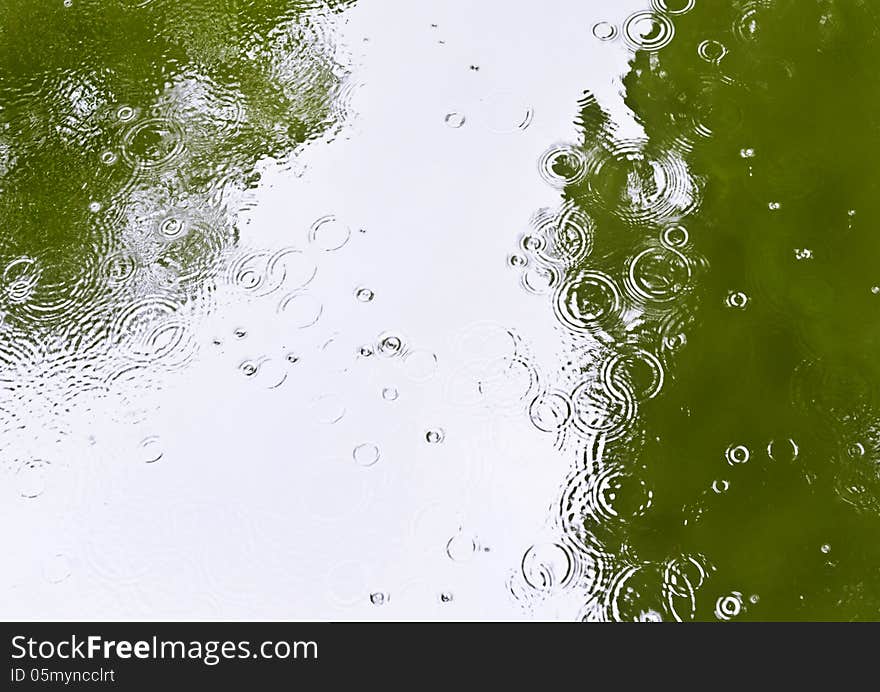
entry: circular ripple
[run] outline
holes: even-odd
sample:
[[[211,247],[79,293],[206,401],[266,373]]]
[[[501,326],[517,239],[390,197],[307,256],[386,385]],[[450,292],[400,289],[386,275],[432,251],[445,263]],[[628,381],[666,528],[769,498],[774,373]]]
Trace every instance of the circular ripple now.
[[[531,546],[524,554],[521,564],[521,569],[524,580],[531,588],[541,591],[549,591],[568,586],[575,580],[577,569],[578,561],[570,546],[560,543],[544,543]]]
[[[560,189],[583,181],[588,171],[588,162],[585,152],[580,148],[570,144],[555,144],[545,151],[539,159],[538,166],[541,177],[552,186]]]
[[[616,396],[622,399],[634,393],[639,399],[650,399],[656,397],[662,389],[665,377],[663,365],[656,355],[645,350],[638,348],[615,354],[604,365],[601,372],[601,379],[605,387]]]
[[[112,341],[124,348],[128,356],[137,361],[146,363],[172,357],[175,351],[184,346],[187,340],[185,324],[175,318],[180,306],[164,296],[148,296],[134,301],[121,309],[113,321],[110,331]]]
[[[376,464],[380,458],[380,452],[378,447],[372,443],[362,443],[353,449],[352,456],[356,464],[363,467],[370,467]]]
[[[572,413],[572,405],[571,400],[567,393],[557,390],[542,393],[533,400],[529,408],[529,415],[532,422],[538,429],[544,432],[555,432],[561,429],[570,421]]]
[[[606,21],[602,21],[595,24],[592,28],[593,35],[598,39],[604,41],[609,41],[614,39],[618,35],[618,30],[616,26]]]
[[[696,180],[691,176],[686,161],[673,149],[655,147],[645,140],[633,139],[617,141],[610,145],[597,147],[584,155],[586,170],[582,177],[586,182],[586,191],[590,204],[609,211],[628,224],[639,226],[680,218],[692,212],[699,202],[699,190]]]
[[[726,306],[737,309],[743,309],[747,306],[749,299],[745,293],[740,291],[730,292],[725,300]]]
[[[184,141],[182,129],[175,121],[158,117],[142,121],[136,124],[124,134],[122,142],[122,155],[130,165],[144,169],[154,169],[162,167],[168,167],[178,159],[184,150]]]
[[[9,262],[3,270],[2,279],[7,299],[12,303],[22,303],[27,301],[31,296],[40,278],[41,268],[35,259],[30,257],[20,257]]]
[[[404,342],[402,337],[395,333],[383,333],[378,338],[378,351],[380,355],[387,357],[393,357],[400,356],[404,350]]]
[[[151,464],[161,460],[164,454],[162,447],[160,438],[156,436],[151,436],[143,439],[139,446],[139,452],[142,462]]]
[[[535,248],[535,252],[539,258],[546,262],[568,268],[580,265],[592,252],[595,229],[594,222],[586,212],[573,202],[569,201],[555,213],[549,211],[538,215],[533,221],[537,236],[540,240],[540,247]]]
[[[657,567],[649,565],[642,566],[628,566],[618,573],[604,595],[603,604],[607,620],[615,622],[660,622],[671,618],[662,592],[663,576]]]
[[[743,445],[731,445],[725,452],[725,458],[731,466],[746,463],[750,458],[751,454],[749,448]]]
[[[19,465],[16,475],[16,480],[19,496],[25,499],[34,499],[39,497],[45,492],[46,486],[47,476],[50,464],[46,461],[41,459],[31,459]]]
[[[696,593],[703,585],[707,577],[706,569],[700,561],[692,556],[674,558],[666,563],[663,576],[663,590],[669,610],[675,620],[680,622],[694,619],[696,611]]]
[[[658,12],[673,15],[679,15],[684,14],[690,11],[694,8],[696,0],[652,0],[652,7]]]
[[[315,278],[317,271],[317,266],[313,260],[301,251],[291,248],[281,248],[273,253],[268,260],[267,269],[271,290],[281,287],[291,290],[301,289],[307,285]]]
[[[749,3],[735,21],[733,25],[733,32],[736,37],[745,42],[750,42],[756,40],[760,33],[760,25],[759,21],[758,10],[754,3]]]
[[[102,263],[100,273],[107,281],[112,286],[122,286],[132,282],[140,264],[137,257],[129,253],[119,250],[107,256]]]
[[[787,462],[791,462],[796,460],[799,454],[799,447],[795,440],[791,438],[782,438],[771,440],[767,446],[767,453],[769,458],[775,461]]]
[[[425,440],[430,444],[438,444],[442,443],[445,439],[445,431],[439,428],[435,428],[427,431],[425,435]]]
[[[302,293],[294,293],[284,297],[279,303],[277,310],[287,324],[299,329],[303,329],[313,326],[320,318],[324,307],[319,300],[310,294]]]
[[[627,44],[634,50],[657,51],[668,45],[673,39],[675,31],[674,25],[667,16],[650,11],[640,11],[629,16],[623,23],[623,37]]]
[[[714,64],[720,63],[727,53],[727,49],[725,45],[718,41],[714,40],[703,40],[698,46],[697,50],[699,57],[708,62]]]
[[[338,220],[336,216],[332,215],[328,215],[321,218],[314,222],[309,232],[309,240],[312,245],[324,251],[335,251],[340,249],[348,243],[351,235],[351,230],[347,225]]]
[[[553,267],[547,266],[530,266],[522,273],[521,282],[522,286],[530,293],[537,295],[544,295],[550,293],[558,283],[559,279],[559,274]]]
[[[601,272],[589,270],[581,270],[562,283],[556,293],[554,304],[557,317],[563,325],[576,332],[589,333],[607,329],[621,321],[623,309],[622,295],[615,281],[609,276]]]
[[[743,606],[743,600],[741,592],[732,592],[731,594],[719,597],[716,602],[715,607],[715,616],[720,620],[725,621],[729,621],[737,617],[742,612]]]
[[[444,120],[446,124],[450,127],[454,129],[458,129],[464,125],[466,121],[466,117],[462,114],[457,112],[450,112],[445,116]]]
[[[573,411],[572,423],[576,431],[587,437],[603,433],[607,439],[615,439],[623,434],[637,414],[637,402],[632,392],[626,389],[622,381],[617,392],[610,390],[602,381],[591,378],[578,385],[571,396]]]
[[[664,229],[661,235],[661,241],[666,248],[675,249],[683,247],[688,244],[689,234],[686,228],[680,225],[673,225]]]
[[[625,276],[624,287],[628,297],[638,304],[667,303],[676,299],[686,290],[690,283],[692,273],[690,263],[686,257],[678,251],[661,246],[646,249],[640,252],[628,261],[628,268]]]

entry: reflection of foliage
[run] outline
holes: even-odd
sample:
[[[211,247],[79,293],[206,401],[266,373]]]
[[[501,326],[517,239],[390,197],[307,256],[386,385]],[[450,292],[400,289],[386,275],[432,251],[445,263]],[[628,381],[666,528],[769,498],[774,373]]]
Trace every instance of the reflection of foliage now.
[[[698,594],[696,617],[714,620],[721,595],[742,592],[740,617],[763,619],[876,619],[880,605],[880,549],[875,539],[880,526],[880,366],[875,347],[880,341],[880,324],[872,316],[880,299],[876,267],[880,238],[872,231],[879,211],[872,151],[877,146],[878,92],[871,75],[879,48],[880,11],[864,1],[772,2],[697,3],[691,12],[671,18],[677,27],[674,41],[658,53],[638,52],[625,82],[628,103],[645,129],[647,139],[635,145],[615,141],[612,123],[591,98],[582,105],[583,159],[555,172],[569,181],[564,196],[594,217],[594,251],[573,273],[596,270],[618,281],[625,302],[624,267],[642,247],[654,247],[664,228],[683,222],[691,238],[684,254],[701,269],[674,302],[651,313],[649,301],[638,304],[600,334],[620,351],[635,345],[660,355],[669,372],[659,397],[639,400],[639,430],[607,444],[603,454],[639,476],[630,498],[624,485],[612,495],[619,508],[652,492],[648,511],[622,511],[627,520],[612,531],[584,516],[587,533],[602,536],[604,546],[631,561],[662,561],[681,554],[707,556],[716,570]],[[673,195],[680,203],[643,215],[643,200],[663,201],[678,161],[687,161],[687,178],[700,181],[698,196]],[[724,451],[740,444],[750,450],[745,464],[728,463]],[[733,308],[725,299],[738,290],[749,300],[743,309]],[[660,289],[665,269],[656,262],[648,278]],[[673,355],[665,346],[682,331]]]
[[[169,197],[172,204],[224,208],[232,191],[254,184],[253,165],[263,157],[282,157],[332,124],[331,102],[339,80],[329,37],[322,35],[321,9],[314,2],[219,0],[81,0],[66,8],[59,2],[19,0],[0,5],[0,219],[5,233],[0,241],[5,255],[36,255],[50,248],[81,254],[85,247],[110,248],[129,224],[132,198]],[[350,2],[342,0],[320,6],[337,10]],[[156,201],[159,216],[167,211]]]

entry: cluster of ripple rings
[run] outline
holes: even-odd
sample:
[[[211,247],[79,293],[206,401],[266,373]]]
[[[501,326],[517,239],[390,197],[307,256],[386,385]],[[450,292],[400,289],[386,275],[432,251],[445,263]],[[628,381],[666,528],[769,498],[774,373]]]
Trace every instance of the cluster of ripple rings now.
[[[568,268],[580,265],[592,252],[595,229],[595,224],[588,214],[576,204],[570,201],[554,212],[547,210],[537,215],[533,220],[533,225],[540,242],[538,246],[532,249],[535,255],[544,262],[557,265],[563,268]]]
[[[638,139],[626,139],[596,147],[583,154],[583,169],[578,180],[585,180],[585,188],[590,204],[606,209],[628,224],[640,227],[670,219],[677,219],[692,212],[699,202],[698,187],[684,159],[672,149],[654,150],[646,141]]]
[[[543,432],[556,432],[565,427],[571,419],[573,409],[571,399],[565,391],[553,390],[540,393],[531,403],[529,407],[529,416],[535,427]]]
[[[189,346],[191,338],[186,321],[177,316],[179,306],[168,298],[161,296],[148,296],[135,300],[124,307],[115,318],[111,327],[111,340],[124,348],[128,357],[137,362],[150,363],[165,360],[176,360],[175,355]]]
[[[533,589],[540,591],[549,591],[566,587],[579,580],[583,567],[582,562],[575,553],[571,546],[561,542],[534,544],[524,554],[521,565],[521,569],[524,581]]]
[[[94,256],[89,254],[75,262],[59,253],[50,251],[35,257],[22,256],[8,261],[0,277],[0,302],[5,310],[30,324],[53,323],[63,316],[71,320],[87,317],[101,288],[99,267]]]
[[[586,438],[601,434],[609,441],[624,435],[637,415],[637,400],[632,391],[621,380],[615,390],[610,389],[601,379],[589,378],[580,383],[575,389],[571,396],[573,414],[572,423],[576,432]]]
[[[623,23],[623,36],[625,41],[633,50],[656,51],[668,46],[674,37],[675,31],[673,23],[665,14],[652,11],[639,11],[629,16]]]
[[[299,290],[308,285],[317,275],[317,264],[301,250],[285,247],[272,252],[266,250],[242,252],[230,263],[227,274],[227,278],[230,284],[238,287],[255,296],[270,295],[283,287],[289,290]]]

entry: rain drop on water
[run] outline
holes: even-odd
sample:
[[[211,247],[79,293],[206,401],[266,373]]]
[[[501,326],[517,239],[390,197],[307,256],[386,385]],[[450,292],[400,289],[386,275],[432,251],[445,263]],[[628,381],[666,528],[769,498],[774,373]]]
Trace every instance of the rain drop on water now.
[[[432,429],[426,432],[425,438],[428,443],[433,444],[437,444],[442,442],[445,438],[445,434],[443,430],[438,428],[439,429]]]

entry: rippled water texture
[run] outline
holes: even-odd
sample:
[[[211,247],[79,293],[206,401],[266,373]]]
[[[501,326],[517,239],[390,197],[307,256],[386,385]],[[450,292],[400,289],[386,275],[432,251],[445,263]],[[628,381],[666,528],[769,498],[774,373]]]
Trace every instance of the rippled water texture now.
[[[876,356],[876,238],[870,229],[876,180],[865,164],[876,139],[871,90],[865,87],[879,16],[867,2],[698,2],[676,4],[656,1],[652,10],[632,15],[617,29],[597,25],[594,34],[603,41],[619,33],[637,51],[625,81],[627,102],[644,128],[644,138],[621,138],[604,110],[589,95],[581,104],[580,141],[551,148],[540,163],[545,179],[563,190],[564,200],[552,224],[537,223],[530,261],[547,262],[539,253],[546,235],[577,217],[577,235],[590,237],[590,253],[560,270],[551,303],[569,347],[553,396],[532,408],[536,426],[553,432],[578,455],[558,506],[559,543],[537,562],[533,551],[523,563],[521,599],[534,600],[536,573],[544,591],[563,590],[564,584],[543,575],[565,571],[584,600],[583,619],[877,619],[880,585],[876,578],[880,467],[876,443],[878,370]]]
[[[2,606],[8,617],[417,619],[554,618],[594,621],[876,620],[880,612],[880,344],[876,174],[870,164],[879,129],[874,84],[880,10],[863,0],[670,0],[522,3],[366,3],[355,0],[16,0],[0,5],[0,457],[5,553]]]

